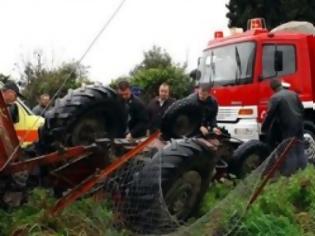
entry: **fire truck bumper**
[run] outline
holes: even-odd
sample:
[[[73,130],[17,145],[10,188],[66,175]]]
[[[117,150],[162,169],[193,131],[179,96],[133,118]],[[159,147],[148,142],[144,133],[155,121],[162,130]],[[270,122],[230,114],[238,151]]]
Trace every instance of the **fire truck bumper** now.
[[[259,138],[260,125],[258,124],[256,119],[238,119],[240,120],[236,123],[232,123],[220,122],[219,120],[218,125],[220,127],[224,127],[228,130],[232,137],[233,137],[243,140],[241,141],[246,141],[254,139],[258,140]]]

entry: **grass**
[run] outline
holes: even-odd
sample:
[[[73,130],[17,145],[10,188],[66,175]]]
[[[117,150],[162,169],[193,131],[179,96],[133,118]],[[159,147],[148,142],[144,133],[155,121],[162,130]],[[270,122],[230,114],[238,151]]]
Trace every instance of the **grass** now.
[[[234,184],[229,180],[225,180],[224,182],[216,182],[212,184],[209,188],[209,189],[203,198],[203,199],[200,206],[201,206],[199,211],[198,216],[201,216],[205,214],[210,210],[219,202],[227,196],[230,191],[234,188]]]
[[[315,235],[315,179],[315,169],[313,166],[309,166],[306,170],[298,172],[298,173],[290,178],[281,178],[276,182],[267,186],[266,190],[248,212],[239,228],[237,235],[290,235]]]
[[[280,178],[275,182],[266,186],[263,193],[244,215],[235,209],[239,209],[244,210],[244,205],[237,205],[237,195],[233,196],[234,201],[230,201],[226,204],[221,205],[226,213],[222,218],[222,212],[218,211],[210,211],[228,195],[234,187],[232,183],[228,181],[221,183],[215,183],[210,187],[203,200],[199,211],[199,215],[206,215],[197,225],[197,229],[201,232],[211,232],[210,227],[213,227],[213,221],[218,220],[217,235],[221,235],[233,228],[235,228],[231,235],[241,236],[262,235],[292,236],[301,235],[310,236],[315,234],[315,167],[309,166],[308,168],[289,178]],[[106,202],[96,202],[91,199],[84,199],[76,202],[68,208],[58,217],[52,217],[47,214],[47,210],[54,204],[55,200],[47,190],[37,189],[32,192],[28,202],[21,207],[8,211],[0,210],[0,235],[30,235],[34,236],[45,235],[58,235],[63,236],[82,235],[103,235],[124,236],[131,235],[130,232],[113,227],[116,216],[109,210],[110,208]],[[192,236],[195,232],[193,227],[187,227]],[[236,212],[236,214],[232,215],[231,212]]]
[[[56,217],[49,216],[47,209],[50,209],[55,200],[47,190],[37,189],[32,192],[28,202],[21,207],[9,211],[0,210],[0,235],[30,235],[34,236],[47,235],[65,236],[90,235],[96,236],[101,235],[121,236],[126,235],[130,235],[125,231],[119,231],[113,228],[113,215],[106,203],[98,203],[91,199],[84,199],[76,202],[68,208],[60,215]]]
[[[234,229],[230,235],[245,236],[250,236],[254,235],[263,236],[273,235],[286,236],[296,236],[303,235],[308,236],[315,235],[315,170],[314,166],[310,166],[304,170],[289,178],[282,177],[275,182],[266,186],[263,192],[247,212],[243,216],[244,206],[238,207],[237,224],[235,227],[235,215],[226,219],[225,216],[219,220],[228,222],[223,224],[225,228],[219,227],[220,231],[217,235],[222,235],[232,229]],[[200,212],[204,214],[208,212],[227,195],[231,189],[227,186],[218,183],[216,186],[210,188],[203,201]],[[202,232],[213,232],[213,224],[210,224],[211,219],[216,219],[212,213],[203,218],[207,220],[200,221],[195,228],[203,228]],[[237,203],[237,195],[235,195],[235,202],[231,201],[224,205],[224,212],[229,212],[229,208],[233,209]]]

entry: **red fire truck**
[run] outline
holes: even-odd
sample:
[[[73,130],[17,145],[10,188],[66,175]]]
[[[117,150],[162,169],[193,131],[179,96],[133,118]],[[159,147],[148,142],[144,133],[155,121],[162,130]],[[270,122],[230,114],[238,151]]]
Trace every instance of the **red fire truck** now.
[[[263,19],[255,19],[249,21],[249,29],[245,32],[225,37],[222,32],[216,32],[213,40],[209,41],[208,46],[203,52],[203,56],[198,59],[198,68],[201,73],[200,82],[210,82],[213,86],[212,93],[217,98],[219,105],[218,121],[220,126],[226,127],[232,135],[243,140],[258,139],[260,134],[260,130],[261,124],[266,114],[268,101],[272,93],[269,84],[270,79],[276,77],[281,77],[283,82],[287,84],[290,89],[298,93],[303,103],[305,110],[305,130],[314,137],[315,131],[315,107],[314,103],[315,99],[315,35],[310,32],[301,32],[282,30],[268,31],[265,26]]]

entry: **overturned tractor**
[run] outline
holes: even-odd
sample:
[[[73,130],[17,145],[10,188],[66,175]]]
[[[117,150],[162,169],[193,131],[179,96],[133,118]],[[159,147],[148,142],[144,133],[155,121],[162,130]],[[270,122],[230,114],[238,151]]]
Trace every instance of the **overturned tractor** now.
[[[222,135],[210,134],[206,137],[200,135],[195,131],[199,121],[198,116],[200,111],[190,101],[180,100],[170,107],[163,120],[162,137],[158,131],[149,137],[130,142],[121,138],[126,128],[126,116],[125,111],[114,91],[108,88],[100,86],[89,86],[71,91],[63,98],[56,101],[54,107],[47,113],[45,124],[39,131],[39,142],[27,148],[22,149],[16,136],[11,119],[5,106],[2,96],[0,96],[0,106],[2,111],[0,120],[1,134],[0,144],[1,194],[2,206],[8,204],[8,194],[18,192],[37,186],[50,187],[60,199],[50,213],[56,214],[81,196],[100,194],[111,199],[123,223],[135,231],[150,233],[162,228],[166,233],[179,226],[168,222],[168,218],[176,218],[179,225],[186,220],[193,215],[197,208],[199,203],[212,180],[231,173],[242,176],[258,166],[270,152],[261,142],[252,142],[250,149],[244,147],[239,140],[234,140],[228,133],[223,130]],[[25,198],[22,193],[18,202],[23,202]]]

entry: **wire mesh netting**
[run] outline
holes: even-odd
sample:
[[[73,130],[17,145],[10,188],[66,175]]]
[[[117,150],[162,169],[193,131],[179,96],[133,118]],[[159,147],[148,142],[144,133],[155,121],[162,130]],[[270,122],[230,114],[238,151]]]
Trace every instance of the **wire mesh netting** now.
[[[176,235],[237,235],[242,221],[247,212],[251,202],[252,202],[263,193],[264,181],[274,182],[282,175],[288,176],[296,172],[303,164],[299,163],[301,147],[304,152],[303,144],[292,139],[286,140],[280,144],[262,164],[243,179],[238,181],[236,187],[216,204],[208,209],[207,213],[196,220],[190,217],[195,216],[202,198],[207,191],[211,191],[211,178],[215,172],[215,166],[218,161],[215,157],[215,150],[207,149],[193,139],[173,141],[160,150],[152,150],[142,153],[113,175],[105,184],[104,191],[111,194],[112,206],[115,213],[115,226],[126,228],[134,233],[148,235],[152,234],[157,235],[165,234]],[[313,139],[309,139],[305,153],[310,160],[314,159],[315,143]],[[203,157],[206,151],[208,158]]]

